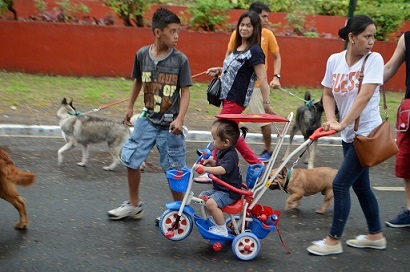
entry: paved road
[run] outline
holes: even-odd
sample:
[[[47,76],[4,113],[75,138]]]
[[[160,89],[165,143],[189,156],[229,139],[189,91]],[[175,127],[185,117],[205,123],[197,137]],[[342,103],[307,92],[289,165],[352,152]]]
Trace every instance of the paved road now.
[[[321,205],[322,197],[318,195],[304,199],[299,210],[282,213],[280,228],[282,237],[291,254],[285,252],[276,231],[261,241],[262,248],[260,254],[250,262],[238,261],[228,244],[219,252],[213,252],[207,240],[202,239],[195,227],[190,236],[179,242],[168,241],[154,224],[154,219],[165,210],[164,204],[171,199],[164,177],[155,166],[158,158],[155,150],[150,156],[148,169],[143,175],[141,199],[146,203],[145,215],[141,220],[107,221],[106,211],[119,205],[127,196],[127,186],[125,168],[121,166],[114,172],[103,171],[101,166],[109,164],[110,160],[103,144],[91,148],[89,165],[85,168],[78,167],[75,163],[80,160],[80,148],[70,151],[63,166],[56,166],[56,151],[64,144],[61,137],[28,137],[0,136],[0,145],[8,146],[17,165],[38,174],[35,186],[19,189],[20,194],[26,199],[31,222],[27,231],[22,232],[12,229],[19,216],[13,207],[1,200],[0,219],[0,271],[209,271],[381,271],[408,271],[410,246],[409,239],[410,229],[383,229],[388,241],[388,248],[383,251],[351,248],[345,245],[343,254],[323,257],[309,255],[306,250],[311,241],[324,238],[329,228],[332,212],[330,208],[325,215],[318,215],[313,211]],[[382,221],[386,220],[397,213],[404,203],[403,191],[377,191],[376,194],[380,205]],[[373,186],[384,187],[389,186],[400,187],[403,183],[392,174],[394,162],[392,159],[370,170]],[[347,239],[366,232],[365,222],[357,201],[353,196],[351,213],[343,238]],[[341,158],[340,146],[321,144],[318,151],[316,166],[326,166],[337,167]],[[267,191],[259,203],[282,211],[287,194],[279,191]],[[205,147],[204,143],[190,142],[188,146],[188,162],[191,166],[196,158],[195,149]],[[194,192],[198,194],[206,185],[194,184]],[[262,149],[262,145],[251,145],[258,152]],[[299,162],[298,167],[306,167]]]

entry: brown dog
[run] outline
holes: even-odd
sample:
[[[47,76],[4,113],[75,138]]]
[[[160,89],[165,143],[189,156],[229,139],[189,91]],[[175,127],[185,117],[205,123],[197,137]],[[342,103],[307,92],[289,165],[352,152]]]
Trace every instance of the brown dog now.
[[[301,200],[303,196],[310,196],[320,192],[324,195],[324,203],[321,208],[317,209],[315,213],[323,214],[331,203],[333,196],[332,183],[337,173],[337,169],[326,167],[320,167],[309,169],[294,168],[288,178],[288,170],[285,166],[273,181],[269,187],[271,190],[280,189],[290,194],[286,202],[285,209],[288,210],[296,208],[300,205]],[[276,169],[272,169],[271,175],[274,175]]]
[[[4,149],[0,148],[0,197],[12,204],[18,211],[20,217],[19,221],[15,226],[16,229],[26,229],[29,222],[26,210],[25,202],[22,197],[18,194],[15,184],[24,186],[28,186],[32,184],[35,179],[35,175],[30,172],[24,172],[17,168],[14,164],[9,155]]]

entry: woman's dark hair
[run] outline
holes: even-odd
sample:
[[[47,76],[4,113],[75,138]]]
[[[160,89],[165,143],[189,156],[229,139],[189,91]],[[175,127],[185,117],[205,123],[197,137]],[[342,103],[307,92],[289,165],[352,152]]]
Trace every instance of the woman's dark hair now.
[[[172,12],[167,9],[163,8],[158,8],[154,14],[152,20],[152,29],[153,31],[157,28],[161,30],[165,30],[163,29],[168,25],[172,23],[181,24],[181,22],[178,16]]]
[[[248,131],[249,130],[245,127],[240,127],[239,129],[238,123],[232,120],[226,119],[216,119],[218,120],[214,121],[213,126],[216,126],[216,135],[223,141],[227,140],[227,139],[233,144],[231,145],[236,145],[237,141],[240,136],[241,132],[242,132],[242,137],[245,138]]]
[[[254,45],[260,45],[261,43],[261,38],[262,24],[259,15],[254,11],[245,11],[240,17],[237,24],[236,31],[235,44],[235,48],[238,48],[242,43],[242,37],[240,36],[239,29],[240,24],[244,18],[250,17],[251,24],[253,27],[253,32],[252,36],[248,39],[247,43],[247,47],[244,51],[248,50],[248,49]]]
[[[339,37],[347,42],[349,41],[348,35],[351,33],[356,36],[363,32],[368,26],[374,24],[373,20],[369,17],[365,15],[356,15],[349,19],[345,27],[341,28],[338,33]]]

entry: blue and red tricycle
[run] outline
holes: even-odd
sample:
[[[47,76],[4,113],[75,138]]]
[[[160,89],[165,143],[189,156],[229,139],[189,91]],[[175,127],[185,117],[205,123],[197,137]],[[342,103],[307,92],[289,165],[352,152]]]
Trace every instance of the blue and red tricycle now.
[[[167,174],[171,188],[176,191],[185,193],[183,200],[171,202],[166,204],[167,209],[160,217],[159,227],[162,234],[171,241],[180,241],[189,236],[195,223],[199,232],[204,239],[208,239],[215,252],[221,250],[223,245],[232,241],[232,252],[241,260],[252,260],[258,255],[261,249],[260,240],[265,238],[269,233],[275,230],[279,221],[280,212],[268,206],[263,206],[257,203],[273,181],[292,156],[322,136],[333,134],[335,132],[324,132],[319,129],[306,141],[288,156],[280,165],[275,173],[271,173],[293,116],[292,112],[287,118],[279,116],[266,114],[221,114],[216,117],[231,119],[241,122],[283,123],[282,129],[278,130],[277,143],[270,160],[266,165],[250,165],[247,171],[246,180],[241,190],[233,187],[211,174],[209,175],[212,180],[244,196],[239,200],[221,210],[228,215],[226,221],[229,233],[226,237],[213,234],[208,231],[212,224],[207,217],[204,200],[195,196],[192,190],[194,172],[193,167],[171,170]],[[196,164],[207,158],[211,155],[211,142],[205,149],[200,151]],[[191,204],[199,204],[201,214],[197,214]]]

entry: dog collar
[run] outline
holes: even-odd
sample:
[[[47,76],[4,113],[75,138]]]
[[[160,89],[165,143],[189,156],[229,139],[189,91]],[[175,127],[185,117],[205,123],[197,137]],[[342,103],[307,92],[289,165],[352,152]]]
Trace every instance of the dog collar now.
[[[286,193],[288,193],[287,188],[290,181],[291,173],[293,169],[290,169],[287,173],[286,179],[285,182],[283,189]]]
[[[82,114],[79,112],[75,112],[74,114],[70,112],[68,112],[69,115],[78,116]]]
[[[308,101],[305,101],[305,107],[306,105],[309,109],[313,104],[314,100],[312,99]]]

